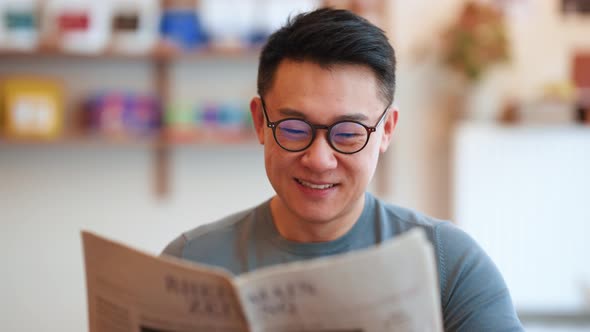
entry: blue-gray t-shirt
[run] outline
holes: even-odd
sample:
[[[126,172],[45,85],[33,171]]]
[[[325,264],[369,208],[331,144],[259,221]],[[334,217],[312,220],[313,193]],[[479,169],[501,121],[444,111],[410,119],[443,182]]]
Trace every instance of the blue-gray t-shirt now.
[[[423,228],[435,249],[437,263],[445,331],[524,331],[517,316],[504,280],[493,262],[472,238],[451,223],[433,219],[411,210],[386,204],[366,192],[363,212],[353,227],[343,236],[333,241],[318,243],[300,243],[284,239],[278,232],[272,220],[269,201],[251,209],[233,215],[216,222],[198,227],[182,234],[165,248],[163,253],[191,261],[225,268],[235,274],[245,273],[266,266],[338,254],[369,247],[387,240],[415,227]]]

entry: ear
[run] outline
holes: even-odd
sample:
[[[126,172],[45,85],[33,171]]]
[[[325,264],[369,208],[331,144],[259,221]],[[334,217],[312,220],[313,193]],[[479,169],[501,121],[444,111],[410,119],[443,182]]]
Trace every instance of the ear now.
[[[264,144],[264,130],[265,124],[261,100],[259,97],[253,97],[250,103],[250,110],[255,130],[260,144]]]
[[[383,125],[384,132],[381,138],[380,148],[380,152],[383,153],[386,151],[391,141],[393,133],[395,129],[398,119],[398,110],[396,106],[391,106],[388,112],[388,114]]]

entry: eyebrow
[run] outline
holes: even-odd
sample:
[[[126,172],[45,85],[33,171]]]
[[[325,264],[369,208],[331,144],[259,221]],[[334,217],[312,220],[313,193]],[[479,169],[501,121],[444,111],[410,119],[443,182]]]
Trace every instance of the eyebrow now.
[[[342,115],[337,117],[334,122],[343,121],[357,121],[361,122],[364,121],[368,121],[369,119],[365,114],[359,113],[355,113],[351,114]],[[281,114],[286,117],[299,117],[305,119],[307,118],[306,115],[299,111],[289,108],[282,108],[277,111]]]

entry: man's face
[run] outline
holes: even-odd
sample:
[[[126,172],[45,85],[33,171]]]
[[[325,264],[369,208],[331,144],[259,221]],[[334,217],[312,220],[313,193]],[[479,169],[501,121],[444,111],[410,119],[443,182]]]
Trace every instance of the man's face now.
[[[311,146],[304,151],[290,152],[281,148],[274,139],[272,130],[266,126],[260,98],[254,98],[251,103],[251,109],[259,141],[264,144],[266,173],[277,195],[277,209],[273,211],[275,219],[288,218],[314,224],[325,223],[360,214],[363,207],[364,192],[374,173],[380,152],[386,151],[397,117],[397,112],[391,109],[385,119],[371,136],[364,149],[354,154],[342,154],[332,149],[328,143],[326,130],[319,130]],[[279,65],[271,88],[264,97],[267,112],[271,123],[286,118],[300,118],[319,125],[329,125],[341,119],[352,119],[374,127],[387,104],[379,97],[379,86],[373,73],[369,68],[352,65],[334,65],[327,69],[311,62],[284,60]]]

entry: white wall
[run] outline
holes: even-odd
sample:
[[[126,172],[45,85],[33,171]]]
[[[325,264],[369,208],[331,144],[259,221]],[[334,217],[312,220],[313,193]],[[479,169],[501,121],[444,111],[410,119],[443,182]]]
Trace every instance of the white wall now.
[[[160,201],[152,194],[150,161],[151,155],[147,149],[139,147],[89,147],[72,145],[51,147],[33,146],[0,146],[0,249],[2,266],[0,276],[0,322],[3,331],[84,331],[86,323],[85,285],[79,231],[89,229],[153,253],[159,253],[165,244],[185,230],[259,203],[270,197],[272,192],[265,175],[262,158],[262,149],[257,146],[223,148],[219,151],[195,147],[178,149],[173,156],[174,177],[172,194],[166,201]]]

